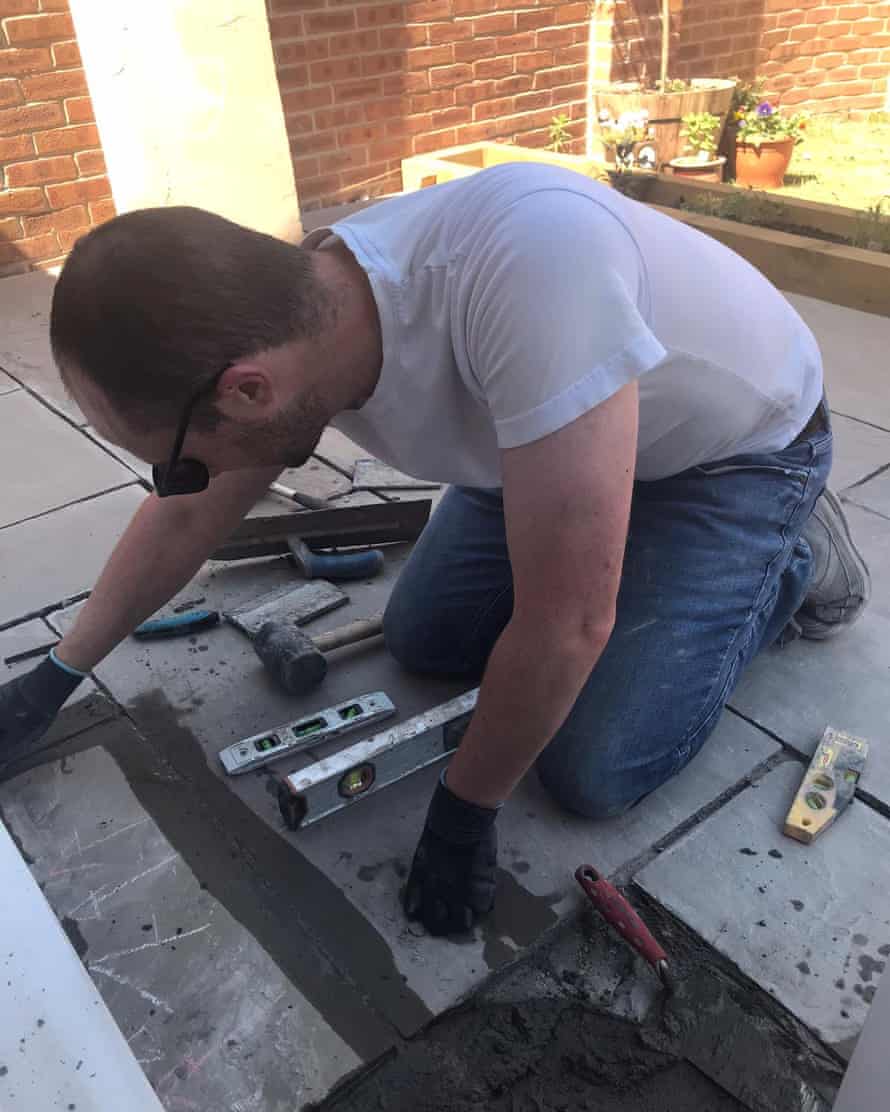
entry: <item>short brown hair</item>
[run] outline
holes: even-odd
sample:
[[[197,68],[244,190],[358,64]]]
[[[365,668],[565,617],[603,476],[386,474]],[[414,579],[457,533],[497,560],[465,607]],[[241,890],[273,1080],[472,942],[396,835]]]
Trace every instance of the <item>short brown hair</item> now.
[[[49,337],[63,380],[72,365],[95,382],[116,409],[138,425],[170,414],[228,364],[291,341],[316,334],[321,326],[323,300],[308,251],[192,206],[140,210],[118,216],[77,241],[54,289]]]

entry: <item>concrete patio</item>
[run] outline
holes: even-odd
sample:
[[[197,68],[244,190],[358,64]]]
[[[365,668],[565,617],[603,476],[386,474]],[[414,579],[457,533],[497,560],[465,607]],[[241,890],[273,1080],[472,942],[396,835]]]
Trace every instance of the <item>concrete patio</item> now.
[[[0,814],[166,1109],[293,1109],[324,1098],[337,1083],[413,1037],[453,1006],[477,993],[502,994],[546,953],[551,986],[567,969],[625,1016],[637,1015],[655,990],[643,965],[610,981],[620,949],[586,919],[572,872],[584,861],[619,879],[670,929],[764,991],[781,1015],[844,1060],[854,1047],[890,950],[890,893],[883,870],[890,854],[890,585],[884,571],[890,561],[890,320],[794,296],[823,349],[836,435],[835,488],[841,491],[857,538],[874,573],[874,597],[865,618],[846,635],[828,644],[799,643],[763,654],[745,676],[711,742],[677,778],[621,820],[593,825],[557,811],[531,776],[503,810],[499,903],[492,918],[460,945],[432,938],[403,919],[398,898],[437,771],[432,768],[296,834],[284,829],[266,772],[226,779],[215,754],[241,737],[365,692],[386,690],[403,719],[459,693],[459,687],[410,679],[377,647],[346,652],[312,698],[289,699],[271,686],[245,637],[227,625],[190,639],[124,643],[83,685],[35,756],[0,783]],[[0,658],[42,644],[64,629],[146,490],[146,467],[98,439],[58,383],[46,341],[52,278],[37,272],[0,283]],[[810,848],[783,837],[780,826],[808,759],[828,724],[869,739],[872,753],[855,802],[834,828]],[[293,579],[283,559],[229,565],[209,563],[181,595],[222,610]],[[351,493],[351,465],[363,452],[329,430],[310,465],[287,477],[300,489],[338,501],[382,499],[374,492]],[[380,610],[408,552],[388,549],[382,578],[349,586],[350,605],[312,624],[313,633]],[[8,1062],[0,1093],[12,1109],[27,1108]],[[270,496],[262,512],[290,512],[287,504]],[[32,666],[0,666],[0,681]]]

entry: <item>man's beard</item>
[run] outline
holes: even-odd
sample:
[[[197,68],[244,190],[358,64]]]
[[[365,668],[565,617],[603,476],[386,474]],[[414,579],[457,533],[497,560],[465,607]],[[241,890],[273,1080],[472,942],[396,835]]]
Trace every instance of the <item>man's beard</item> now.
[[[244,427],[239,437],[242,448],[256,466],[277,466],[292,468],[303,466],[311,457],[320,440],[328,421],[328,416],[319,396],[315,391],[307,391],[293,401],[289,407],[260,426]]]

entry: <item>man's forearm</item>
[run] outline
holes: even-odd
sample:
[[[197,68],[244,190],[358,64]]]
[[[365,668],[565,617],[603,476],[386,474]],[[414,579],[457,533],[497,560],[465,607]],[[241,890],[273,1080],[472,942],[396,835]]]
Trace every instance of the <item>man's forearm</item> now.
[[[504,801],[565,720],[607,642],[608,632],[593,639],[549,638],[522,628],[515,620],[506,627],[491,654],[472,722],[447,772],[447,785],[458,797],[490,808]]]
[[[112,553],[72,630],[66,635],[55,652],[61,661],[83,671],[89,671],[138,625],[189,582],[210,554],[231,532],[274,476],[272,472],[261,472],[214,480],[213,489],[189,498],[162,500],[151,494],[142,504]]]

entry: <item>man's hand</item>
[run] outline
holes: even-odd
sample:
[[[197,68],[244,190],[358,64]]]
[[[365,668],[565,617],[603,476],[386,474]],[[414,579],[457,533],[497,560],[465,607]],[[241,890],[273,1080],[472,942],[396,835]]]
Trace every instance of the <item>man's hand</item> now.
[[[8,764],[28,754],[29,749],[46,733],[62,706],[81,682],[82,678],[63,669],[49,656],[32,671],[0,686],[0,772]]]
[[[497,858],[496,809],[483,808],[458,798],[448,788],[443,774],[435,791],[408,879],[405,897],[405,910],[410,919],[420,919],[431,934],[440,935],[470,930],[478,918],[491,910],[494,902]]]

